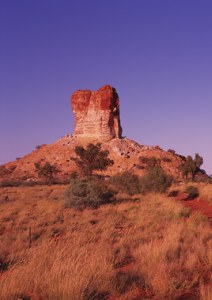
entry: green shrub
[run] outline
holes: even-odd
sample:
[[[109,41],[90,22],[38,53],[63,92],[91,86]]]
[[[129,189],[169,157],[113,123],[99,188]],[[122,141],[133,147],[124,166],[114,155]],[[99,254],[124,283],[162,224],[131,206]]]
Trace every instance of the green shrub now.
[[[190,185],[191,186],[187,186],[185,190],[185,193],[189,194],[188,195],[186,199],[186,200],[190,200],[194,199],[199,196],[199,192],[197,187]]]
[[[103,204],[111,203],[114,199],[115,192],[110,189],[105,181],[90,177],[85,177],[81,178],[71,179],[70,184],[66,192],[65,197],[65,207],[70,207],[81,210],[85,208],[90,208],[94,209],[97,208]]]
[[[173,180],[172,176],[166,174],[162,168],[163,167],[157,166],[155,167],[149,168],[146,174],[140,178],[140,188],[142,193],[155,192],[163,193],[164,192],[171,186]]]
[[[195,158],[192,158],[192,156],[187,156],[183,162],[179,167],[180,172],[181,170],[182,176],[186,179],[188,179],[188,175],[190,174],[192,178],[192,181],[195,181],[195,178],[198,172],[202,172],[200,171],[200,167],[203,163],[203,159],[197,152],[195,155]]]
[[[56,165],[52,165],[48,162],[46,162],[43,164],[42,165],[40,161],[34,164],[35,168],[35,170],[40,178],[44,178],[49,184],[53,184],[55,179],[55,176],[59,171]]]
[[[85,149],[81,146],[76,146],[74,151],[77,156],[78,157],[71,157],[71,160],[75,161],[76,164],[80,171],[83,175],[92,175],[95,170],[100,171],[106,170],[109,166],[113,165],[114,161],[108,158],[109,154],[109,151],[105,150],[101,150],[101,145],[102,144],[98,143],[95,145],[91,143],[89,143]]]
[[[132,195],[140,193],[140,183],[139,176],[135,175],[128,171],[122,173],[114,175],[115,176],[110,177],[109,181],[114,187],[117,191],[119,191]]]

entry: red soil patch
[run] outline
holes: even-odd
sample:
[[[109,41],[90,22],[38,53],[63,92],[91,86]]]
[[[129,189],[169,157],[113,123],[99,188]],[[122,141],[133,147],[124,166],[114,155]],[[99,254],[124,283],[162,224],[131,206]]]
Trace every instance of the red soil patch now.
[[[210,206],[210,204],[205,201],[198,198],[197,199],[187,200],[183,201],[183,205],[190,208],[192,210],[197,211],[195,210],[199,211],[210,219],[212,218],[212,206]]]
[[[186,193],[180,193],[176,198],[177,200],[182,202],[183,205],[189,208],[193,211],[199,211],[204,215],[207,217],[212,220],[212,206],[207,202],[206,201],[199,198],[191,199],[186,199],[188,198],[188,194]]]

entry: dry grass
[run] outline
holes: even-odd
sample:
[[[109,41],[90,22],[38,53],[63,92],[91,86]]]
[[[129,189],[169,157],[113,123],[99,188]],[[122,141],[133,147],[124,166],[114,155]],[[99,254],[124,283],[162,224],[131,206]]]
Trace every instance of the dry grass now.
[[[25,295],[33,297],[33,299],[84,299],[85,294],[96,290],[101,291],[107,290],[112,270],[112,265],[107,262],[107,254],[108,250],[105,245],[99,245],[95,248],[93,244],[88,242],[86,244],[81,238],[72,240],[68,239],[57,243],[50,241],[42,242],[38,247],[29,249],[27,255],[27,259],[20,263],[12,267],[8,274],[3,274],[1,282],[1,299],[11,299],[15,296]],[[93,290],[88,290],[92,287]]]
[[[212,285],[210,284],[204,285],[206,284],[200,284],[200,300],[212,300]],[[212,275],[210,278],[210,282],[212,282]]]
[[[27,295],[31,299],[71,299],[75,300],[107,299],[109,294],[119,299],[134,299],[138,297],[158,299],[174,299],[186,293],[194,294],[201,299],[208,300],[211,294],[210,277],[212,262],[212,238],[210,224],[199,214],[191,212],[171,198],[153,194],[142,197],[136,202],[126,202],[114,205],[103,206],[96,210],[77,211],[63,208],[63,196],[64,186],[44,187],[9,188],[0,189],[0,218],[1,222],[0,257],[10,264],[0,274],[0,299],[17,299]],[[29,249],[29,230],[30,226],[32,231],[32,243]]]
[[[182,183],[179,185],[174,186],[173,185],[172,190],[178,190],[180,192],[184,192],[186,189],[186,187],[191,186],[191,185],[197,187],[199,192],[199,197],[203,200],[209,202],[212,206],[212,185],[211,183],[207,183],[201,182],[202,183],[193,182],[189,182],[187,183]]]
[[[211,206],[212,204],[212,184],[203,184],[205,185],[201,185],[200,190],[200,197],[204,200],[210,203]]]

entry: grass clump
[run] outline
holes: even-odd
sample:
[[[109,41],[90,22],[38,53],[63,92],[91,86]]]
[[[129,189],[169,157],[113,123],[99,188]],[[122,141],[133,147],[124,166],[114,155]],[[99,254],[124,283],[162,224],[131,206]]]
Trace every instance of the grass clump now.
[[[177,219],[180,218],[185,218],[189,217],[190,213],[190,209],[186,207],[181,207],[183,208],[179,210],[175,215],[175,216]]]
[[[71,179],[70,184],[66,192],[65,203],[65,207],[71,207],[80,210],[82,210],[86,208],[90,208],[94,209],[104,204],[109,203],[114,199],[115,192],[111,190],[105,182],[91,176],[81,178]]]

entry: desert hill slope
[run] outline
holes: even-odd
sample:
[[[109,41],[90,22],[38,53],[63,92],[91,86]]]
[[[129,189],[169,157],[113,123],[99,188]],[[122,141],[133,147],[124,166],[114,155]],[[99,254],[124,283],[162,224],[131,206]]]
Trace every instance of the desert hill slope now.
[[[42,163],[48,162],[52,165],[55,165],[59,171],[56,180],[61,182],[69,179],[70,173],[76,169],[75,162],[70,158],[75,156],[75,147],[80,145],[85,146],[90,142],[95,143],[100,142],[102,145],[102,149],[109,151],[110,157],[114,162],[113,166],[109,167],[106,171],[101,174],[106,175],[112,175],[118,172],[123,172],[129,170],[137,174],[144,174],[146,166],[145,158],[155,157],[160,163],[162,167],[167,173],[172,175],[177,180],[181,179],[179,167],[185,159],[182,155],[178,155],[173,151],[165,151],[158,146],[152,147],[139,144],[132,140],[122,137],[122,130],[120,118],[120,102],[116,89],[106,84],[97,91],[79,90],[74,93],[71,98],[72,109],[75,117],[75,127],[73,135],[67,135],[50,145],[43,145],[39,147],[31,153],[14,162],[11,162],[0,167],[0,182],[7,180],[11,181],[18,180],[21,182],[35,182],[39,180],[37,173],[35,171],[35,163],[39,162]]]
[[[42,163],[48,162],[56,166],[60,171],[57,176],[59,180],[65,180],[69,178],[71,172],[77,169],[74,161],[69,158],[76,156],[74,150],[77,145],[86,145],[88,141],[85,139],[79,139],[70,135],[65,136],[54,143],[49,145],[42,145],[40,148],[33,151],[29,154],[16,161],[8,163],[4,167],[5,169],[2,178],[9,180],[34,181],[38,180],[38,176],[35,170],[34,164],[39,161],[44,162]],[[145,164],[139,161],[139,157],[154,157],[160,160],[162,166],[167,173],[171,174],[176,178],[180,179],[180,173],[178,167],[182,163],[183,159],[179,156],[164,150],[157,146],[155,147],[151,147],[139,144],[129,139],[125,138],[120,139],[116,138],[102,144],[102,149],[109,151],[110,157],[114,162],[114,164],[101,174],[110,175],[129,170],[137,174],[143,174],[145,171]]]

